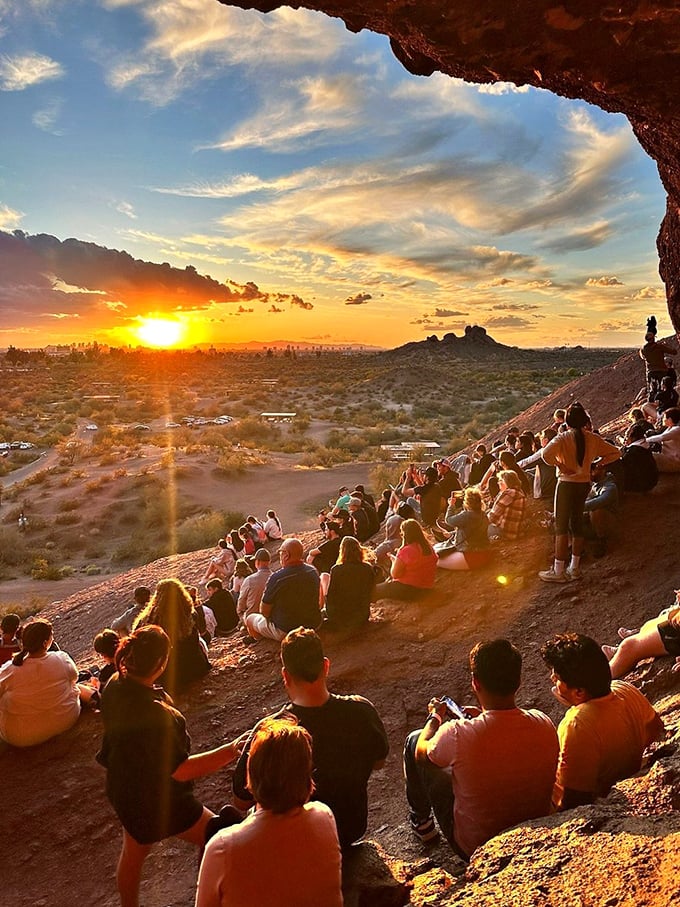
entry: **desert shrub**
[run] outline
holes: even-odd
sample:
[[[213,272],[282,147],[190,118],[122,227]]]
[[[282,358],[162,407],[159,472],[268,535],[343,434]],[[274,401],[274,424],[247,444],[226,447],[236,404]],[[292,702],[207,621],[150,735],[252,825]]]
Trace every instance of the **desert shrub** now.
[[[354,455],[347,447],[331,448],[321,445],[317,445],[314,449],[302,455],[300,459],[300,465],[312,467],[316,466],[325,467],[329,467],[341,463],[349,462],[354,459]]]
[[[119,563],[143,563],[153,559],[148,540],[136,532],[134,535],[120,543],[114,550],[111,556],[113,561]],[[86,556],[92,556],[86,552]]]
[[[90,480],[85,484],[85,488],[86,492],[91,493],[97,491],[103,485],[101,477],[99,478]]]
[[[99,565],[93,564],[88,564],[81,570],[86,576],[98,575],[102,573],[102,569]]]
[[[66,578],[72,576],[76,570],[70,565],[65,565],[60,567],[58,571],[61,578]]]
[[[232,451],[221,454],[218,459],[216,464],[215,471],[227,475],[243,472],[249,467],[267,464],[268,460],[266,456],[255,454],[249,451],[241,450],[232,450]]]
[[[32,616],[39,612],[44,605],[39,599],[33,598],[28,603],[21,604],[14,602],[6,603],[0,601],[0,619],[7,614],[13,613],[18,615],[22,620]]]
[[[31,569],[31,574],[32,578],[37,580],[54,581],[59,580],[61,576],[60,568],[55,565],[49,563],[47,559],[40,557],[36,557],[33,561]]]
[[[177,552],[183,553],[213,546],[219,538],[223,537],[227,531],[244,523],[246,515],[239,512],[208,511],[204,513],[190,517],[182,522],[177,529]]]

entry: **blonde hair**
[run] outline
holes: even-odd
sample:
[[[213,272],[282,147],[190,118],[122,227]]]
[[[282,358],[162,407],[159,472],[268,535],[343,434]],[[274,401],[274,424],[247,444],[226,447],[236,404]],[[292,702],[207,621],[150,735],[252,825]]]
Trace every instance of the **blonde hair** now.
[[[517,490],[521,490],[521,484],[520,479],[517,473],[511,470],[502,470],[498,472],[497,477],[499,481],[503,481],[507,488],[511,488]]]
[[[463,508],[469,511],[480,512],[482,511],[482,493],[475,487],[469,487],[465,489],[463,496]]]

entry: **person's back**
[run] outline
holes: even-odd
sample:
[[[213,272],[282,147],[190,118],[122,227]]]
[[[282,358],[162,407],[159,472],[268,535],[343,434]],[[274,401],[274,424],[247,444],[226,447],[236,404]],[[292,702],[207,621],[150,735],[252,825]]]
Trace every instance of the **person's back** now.
[[[315,798],[329,806],[335,817],[341,846],[349,845],[362,836],[366,830],[368,813],[367,784],[371,772],[385,759],[389,747],[384,727],[375,707],[361,696],[340,696],[329,693],[326,684],[329,662],[324,657],[320,639],[313,630],[298,628],[287,635],[282,643],[283,678],[291,700],[278,714],[292,713],[313,738]],[[253,800],[246,786],[246,768],[249,744],[242,754],[234,772],[233,787],[238,806],[246,807]]]
[[[658,468],[652,452],[646,447],[633,443],[622,451],[621,459],[624,473],[624,487],[627,492],[645,493],[653,489],[658,483]]]
[[[526,711],[516,708],[509,710],[489,710],[472,719],[456,722],[455,736],[443,739],[429,750],[434,763],[451,765],[454,802],[454,825],[458,845],[467,855],[503,830],[521,822],[549,814],[558,754],[555,729],[549,718],[538,710]]]
[[[639,770],[644,749],[664,731],[663,724],[652,706],[638,690],[623,681],[612,681],[607,657],[595,640],[581,634],[569,633],[556,636],[541,648],[541,656],[550,669],[554,695],[560,702],[569,707],[558,728],[560,755],[555,788],[555,802],[560,809],[568,809],[606,795],[614,783],[632,775]]]
[[[376,579],[373,567],[367,563],[349,563],[335,564],[330,571],[330,582],[326,596],[326,615],[333,628],[352,628],[368,621],[370,614],[370,603]]]

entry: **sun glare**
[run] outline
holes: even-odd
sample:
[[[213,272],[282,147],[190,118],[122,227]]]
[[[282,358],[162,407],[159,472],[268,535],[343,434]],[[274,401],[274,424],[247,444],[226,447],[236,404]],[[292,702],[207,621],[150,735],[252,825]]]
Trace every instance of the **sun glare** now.
[[[178,321],[162,318],[148,317],[140,319],[140,325],[135,330],[138,339],[146,345],[160,348],[176,346],[181,342],[185,335],[186,331],[185,325]]]

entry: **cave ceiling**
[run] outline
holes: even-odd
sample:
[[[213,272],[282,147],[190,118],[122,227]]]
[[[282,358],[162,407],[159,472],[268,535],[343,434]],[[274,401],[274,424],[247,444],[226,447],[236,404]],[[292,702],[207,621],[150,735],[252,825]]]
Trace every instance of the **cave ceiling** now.
[[[656,162],[667,196],[666,213],[657,238],[660,274],[666,286],[668,308],[675,329],[680,331],[680,46],[680,4],[637,0],[615,3],[575,0],[561,4],[539,0],[347,0],[282,4],[268,0],[231,2],[226,5],[269,12],[283,5],[319,11],[343,20],[350,31],[366,29],[389,36],[394,55],[410,73],[427,76],[436,71],[475,83],[504,81],[543,88],[568,98],[584,100],[607,111],[626,115],[642,147]]]

